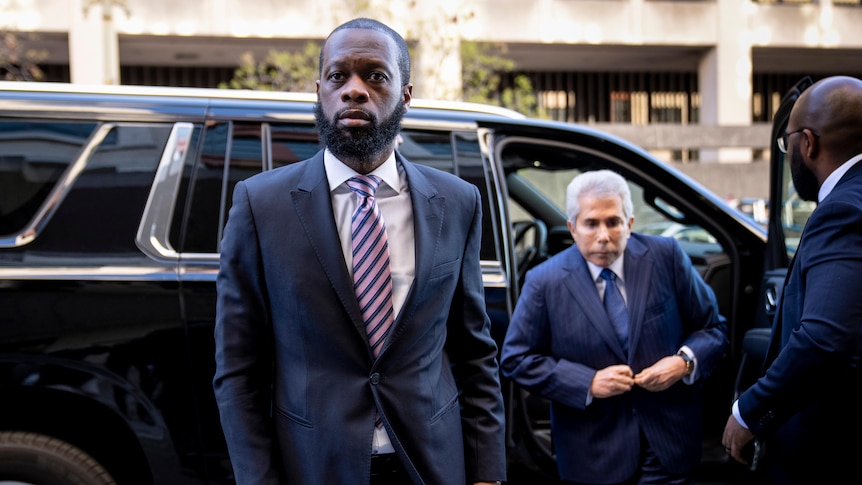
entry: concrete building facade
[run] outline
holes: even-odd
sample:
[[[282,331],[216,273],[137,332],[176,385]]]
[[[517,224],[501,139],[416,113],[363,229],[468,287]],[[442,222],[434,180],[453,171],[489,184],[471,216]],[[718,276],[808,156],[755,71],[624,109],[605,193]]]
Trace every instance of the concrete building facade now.
[[[362,0],[258,0],[254,2],[239,0],[0,0],[0,30],[35,34],[27,38],[28,46],[47,52],[46,64],[67,66],[70,82],[90,84],[126,84],[121,75],[123,66],[234,68],[245,51],[262,59],[269,50],[297,50],[310,41],[319,42],[338,24],[357,15],[376,17],[403,33],[414,48],[414,94],[420,97],[457,100],[461,86],[460,43],[466,39],[503,44],[518,73],[635,73],[647,77],[654,73],[686,73],[696,79],[696,92],[687,92],[680,120],[667,126],[637,113],[648,111],[660,98],[652,91],[644,101],[631,91],[606,102],[621,103],[629,118],[620,120],[563,119],[567,121],[599,123],[600,127],[674,160],[670,153],[695,146],[701,162],[747,163],[762,157],[756,154],[768,145],[769,123],[753,119],[758,106],[776,106],[780,93],[754,89],[754,79],[765,74],[862,74],[862,38],[857,31],[862,22],[861,0],[418,0],[408,1]],[[539,99],[544,103],[573,103],[574,93],[543,91]],[[695,106],[696,116],[689,116],[687,106]],[[664,99],[673,99],[678,93],[666,92]]]

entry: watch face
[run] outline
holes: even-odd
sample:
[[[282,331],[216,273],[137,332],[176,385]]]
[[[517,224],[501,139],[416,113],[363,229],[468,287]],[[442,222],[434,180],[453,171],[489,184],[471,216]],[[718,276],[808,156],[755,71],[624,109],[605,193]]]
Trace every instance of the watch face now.
[[[694,362],[690,356],[683,352],[679,352],[677,355],[681,357],[684,361],[686,365],[686,370],[685,375],[687,376],[692,374],[694,366]]]

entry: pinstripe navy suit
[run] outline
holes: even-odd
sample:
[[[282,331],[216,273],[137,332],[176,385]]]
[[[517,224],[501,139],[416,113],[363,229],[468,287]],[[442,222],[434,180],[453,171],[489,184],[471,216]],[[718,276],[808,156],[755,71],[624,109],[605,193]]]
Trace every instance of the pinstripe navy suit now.
[[[700,461],[702,442],[701,417],[701,383],[718,364],[727,347],[726,326],[712,291],[702,280],[675,239],[631,233],[623,257],[629,316],[629,355],[624,354],[605,311],[585,259],[574,245],[529,272],[503,346],[501,365],[504,373],[526,389],[551,400],[553,442],[561,479],[587,483],[619,483],[632,477],[638,469],[643,436],[666,470],[674,474],[689,473]],[[698,380],[690,386],[679,381],[663,392],[649,392],[636,386],[630,392],[606,399],[594,399],[587,405],[588,390],[596,371],[611,365],[628,363],[635,374],[664,357],[675,354],[683,344],[688,346],[696,355]]]

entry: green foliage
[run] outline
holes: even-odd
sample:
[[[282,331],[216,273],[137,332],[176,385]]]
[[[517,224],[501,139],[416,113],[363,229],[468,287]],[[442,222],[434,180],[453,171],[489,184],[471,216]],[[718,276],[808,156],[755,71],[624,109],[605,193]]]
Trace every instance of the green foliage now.
[[[526,115],[542,118],[548,117],[538,105],[537,99],[530,79],[524,75],[516,75],[513,79],[513,86],[502,87],[502,74],[511,72],[514,68],[514,61],[505,57],[508,48],[503,44],[498,44],[481,42],[461,41],[462,83],[463,99],[466,101],[500,106],[514,110]]]
[[[473,42],[463,41],[461,45],[462,79],[463,96],[465,101],[501,105],[497,95],[502,79],[500,72],[510,72],[514,66],[514,62],[499,55],[503,51],[504,47],[488,43]]]
[[[28,36],[13,33],[0,31],[0,79],[8,81],[41,81],[44,77],[42,70],[38,67],[38,63],[46,59],[48,55],[46,51],[30,50],[24,50],[21,44],[20,39]]]
[[[302,51],[294,52],[270,50],[266,57],[260,62],[256,62],[252,53],[245,53],[241,58],[240,67],[235,70],[233,78],[228,82],[219,84],[219,88],[228,89],[243,89],[273,91],[315,92],[316,87],[315,83],[318,77],[318,58],[320,50],[320,45],[313,42],[308,42]]]

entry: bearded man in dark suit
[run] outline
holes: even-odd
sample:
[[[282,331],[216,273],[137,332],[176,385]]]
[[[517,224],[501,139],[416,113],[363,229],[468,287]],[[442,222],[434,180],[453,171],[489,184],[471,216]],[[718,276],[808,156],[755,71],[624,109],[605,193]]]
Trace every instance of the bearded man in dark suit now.
[[[789,154],[793,183],[801,199],[818,202],[805,227],[787,277],[773,327],[765,374],[734,402],[722,440],[729,454],[742,463],[749,463],[748,446],[756,436],[766,444],[764,460],[773,484],[843,483],[858,475],[858,461],[862,453],[862,392],[862,252],[862,83],[859,79],[843,76],[821,79],[801,94],[791,111],[786,131],[779,141],[779,149]]]
[[[478,188],[449,173],[408,162],[395,148],[401,120],[411,101],[410,62],[406,41],[390,27],[370,19],[355,19],[334,29],[321,49],[316,118],[324,148],[311,159],[259,174],[237,184],[221,250],[215,342],[217,367],[214,387],[237,484],[435,484],[498,483],[506,478],[505,423],[495,344],[485,306],[480,262],[481,204]],[[366,259],[354,244],[364,240],[360,212],[366,208],[374,217],[374,257]],[[364,292],[357,276],[367,273],[376,277],[364,280],[374,292]]]

